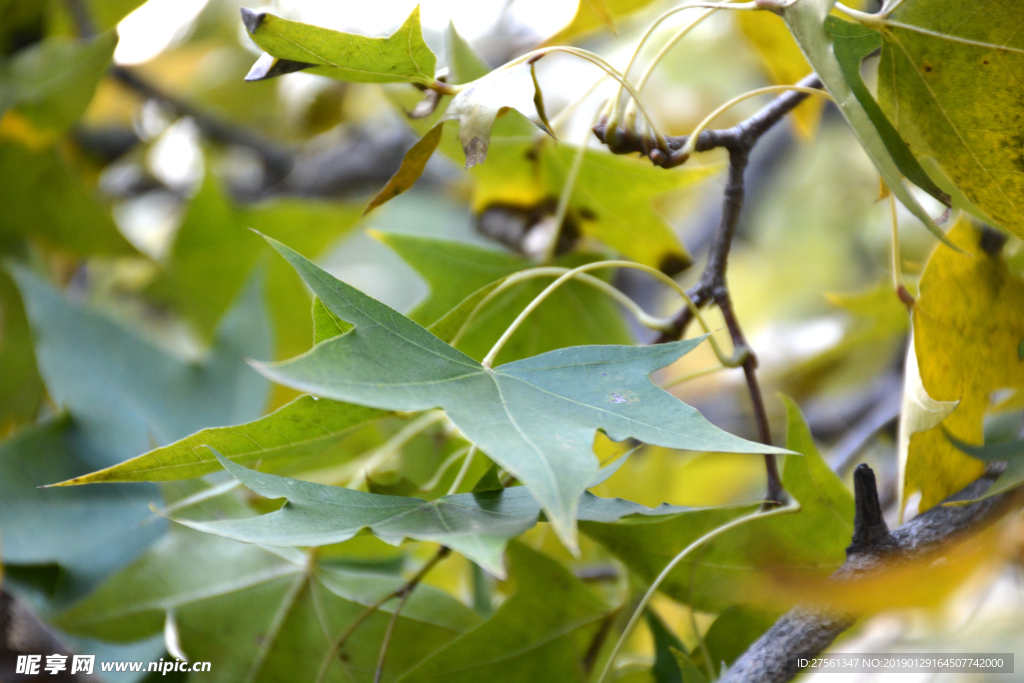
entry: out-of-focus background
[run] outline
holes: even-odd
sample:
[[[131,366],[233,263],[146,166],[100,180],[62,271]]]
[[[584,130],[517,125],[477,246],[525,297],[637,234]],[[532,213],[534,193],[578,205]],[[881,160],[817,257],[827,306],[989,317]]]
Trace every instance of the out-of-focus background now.
[[[135,642],[113,626],[86,636],[62,632],[57,617],[146,552],[153,559],[148,580],[129,574],[143,594],[178,557],[164,519],[150,511],[197,493],[188,484],[34,488],[106,467],[204,428],[253,420],[297,396],[256,376],[243,359],[286,359],[310,348],[309,293],[249,228],[283,239],[340,278],[404,313],[444,294],[453,272],[401,247],[405,235],[451,240],[525,256],[538,215],[479,193],[486,169],[469,174],[458,159],[437,153],[414,189],[363,217],[363,208],[395,171],[418,134],[405,114],[420,96],[412,86],[346,83],[300,72],[257,83],[243,80],[260,51],[247,37],[235,0],[0,0],[0,248],[19,280],[0,274],[0,429],[0,555],[4,562],[4,624],[18,623],[32,647],[104,653],[111,659],[157,659],[176,646],[174,619],[148,613]],[[838,112],[813,98],[763,140],[752,155],[745,205],[728,273],[734,301],[756,354],[776,436],[786,431],[778,390],[798,401],[826,460],[846,482],[858,461],[874,466],[890,509],[896,496],[895,422],[899,411],[908,322],[891,284],[889,204],[879,200],[879,178]],[[666,134],[686,134],[717,105],[751,88],[799,79],[809,70],[779,20],[722,12],[702,23],[668,54],[643,92],[652,115]],[[615,36],[573,0],[425,0],[421,5],[424,38],[444,64],[450,24],[491,67],[552,40],[586,46],[623,69],[643,31],[668,5],[655,1],[619,19]],[[877,617],[858,633],[862,648],[1011,650],[1019,643],[1020,567],[1010,562],[962,585],[939,608],[903,610]],[[760,458],[642,448],[597,493],[643,503],[706,506],[758,499],[765,485]],[[650,199],[697,262],[677,277],[685,286],[695,283],[720,214],[723,156],[708,153],[689,162],[706,174]],[[446,469],[459,444],[438,425],[421,431],[365,477],[378,491],[430,497],[444,492],[456,472]],[[581,142],[613,84],[589,63],[553,54],[537,65],[549,113],[561,116],[560,138]],[[771,620],[771,609],[692,610],[665,597],[654,608],[689,647],[704,633],[714,664],[731,661]],[[401,25],[415,1],[297,0],[255,4],[249,7],[354,34],[385,35]],[[361,429],[332,450],[311,455],[288,474],[325,483],[345,483],[415,419],[395,416]],[[720,372],[678,384],[671,390],[724,429],[753,439],[756,432],[739,372]],[[606,553],[585,538],[582,559],[570,557],[541,523],[523,541],[568,565],[605,595],[628,590]],[[494,581],[480,599],[481,572],[457,557],[429,576],[427,583],[485,614],[512,592]],[[334,562],[398,575],[408,559],[428,557],[427,548],[394,548],[362,536],[330,550]],[[182,604],[215,620],[273,619],[275,602],[211,585],[190,587],[239,604],[226,608]],[[901,208],[899,219],[904,270],[912,285],[936,241]],[[655,313],[668,315],[679,303],[647,277],[619,273],[614,283]],[[632,640],[622,680],[650,681],[654,642],[646,630]],[[14,83],[35,69],[51,71],[56,87],[42,79],[35,105],[18,104]],[[236,662],[214,662],[214,678],[198,674],[191,680],[229,680],[256,657],[248,640]],[[704,346],[659,379],[665,384],[714,364]],[[713,124],[731,126],[766,103],[762,97],[733,107]],[[111,66],[99,47],[75,52],[74,41],[97,39],[117,35]],[[681,14],[658,29],[647,58],[686,20]],[[621,314],[629,340],[652,339]],[[210,551],[211,563],[243,562],[221,548]],[[990,427],[994,431],[1019,429],[1019,412]],[[552,323],[582,326],[583,310]],[[141,680],[140,676],[103,674],[102,680]],[[258,680],[290,680],[263,669]],[[618,446],[599,442],[605,457]]]

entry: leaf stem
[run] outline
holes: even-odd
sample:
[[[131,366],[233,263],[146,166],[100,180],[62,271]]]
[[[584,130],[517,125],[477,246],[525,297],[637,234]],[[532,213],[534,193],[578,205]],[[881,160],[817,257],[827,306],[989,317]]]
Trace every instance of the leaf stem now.
[[[336,654],[358,628],[385,604],[394,598],[403,598],[399,606],[399,611],[403,607],[408,595],[416,588],[430,570],[450,553],[450,549],[442,545],[433,557],[411,578],[399,588],[387,594],[369,606],[347,626],[326,654],[314,683],[322,683]],[[390,638],[391,627],[390,623],[385,639],[382,655],[378,663],[378,669],[383,668],[383,656]]]
[[[541,277],[556,276],[570,272],[569,268],[553,266],[545,266],[520,271],[509,276],[497,287],[486,295],[474,308],[450,342],[451,346],[456,346],[468,330],[471,323],[490,302],[512,287],[527,280]],[[647,313],[634,301],[620,290],[605,281],[593,276],[582,274],[578,276],[579,281],[595,288],[609,296],[632,313],[640,323],[652,330],[665,331],[671,329],[672,321],[668,318],[658,318]]]
[[[553,46],[531,51],[501,66],[499,70],[507,69],[532,59],[536,60],[552,52],[561,52],[572,55],[590,62],[602,69],[616,80],[627,91],[637,104],[646,121],[659,148],[664,147],[665,143],[664,138],[661,133],[657,131],[652,118],[640,98],[639,94],[627,80],[608,62],[595,53],[578,48],[565,46]]]
[[[770,92],[791,91],[820,95],[832,100],[831,95],[819,88],[807,87],[799,85],[773,85],[749,91],[729,100],[714,110],[701,121],[689,136],[680,153],[684,157],[691,155],[695,152],[698,138],[703,131],[709,126],[712,121],[729,108],[747,99]]]
[[[446,495],[452,495],[457,493],[468,472],[476,454],[477,448],[476,444],[472,444],[467,452],[462,466]]]
[[[544,257],[544,262],[550,262],[556,255],[559,239],[572,195],[587,149],[587,142],[591,134],[591,129],[597,122],[598,113],[584,132],[583,138],[578,142],[578,146],[568,173],[563,184],[554,216],[554,229]]]
[[[615,267],[636,269],[651,274],[675,290],[685,301],[691,313],[708,335],[709,342],[720,362],[729,367],[739,366],[745,361],[747,349],[735,349],[738,353],[734,356],[726,356],[712,335],[712,331],[688,294],[675,280],[653,267],[631,261],[617,260],[610,260],[585,264],[564,273],[539,294],[524,308],[491,349],[482,361],[484,367],[490,368],[501,349],[530,314],[549,296],[560,287],[577,276],[588,271],[603,268]]]
[[[696,2],[686,4],[669,10],[657,18],[647,29],[637,44],[623,73],[625,79],[627,78],[642,49],[661,23],[670,17],[685,10],[701,8],[710,9],[683,31],[672,38],[669,43],[668,48],[679,40],[694,26],[705,18],[719,9],[754,10],[761,9],[755,2],[739,3],[718,3]],[[610,124],[619,125],[620,101],[622,93],[621,84],[612,100],[612,114],[610,118]],[[649,70],[662,58],[667,50],[663,49],[656,56],[648,69]],[[638,93],[642,86],[638,85],[636,89]]]
[[[426,412],[405,426],[374,451],[365,465],[360,469],[358,474],[348,483],[348,488],[358,488],[367,482],[367,473],[374,471],[397,453],[410,441],[422,432],[436,423],[447,418],[443,410],[432,410]]]
[[[915,301],[913,297],[906,288],[902,273],[902,261],[899,237],[897,204],[894,195],[889,191],[890,214],[892,225],[892,257],[893,279],[896,292],[902,302],[907,306],[908,310],[912,310]]]
[[[886,23],[884,17],[874,14],[866,13],[849,7],[840,2],[836,2],[834,8],[845,15],[863,25],[874,26],[884,25]]]
[[[709,541],[732,529],[757,519],[761,519],[776,515],[800,511],[800,503],[794,500],[784,507],[779,507],[766,511],[760,510],[733,520],[711,531],[694,541],[674,557],[665,567],[652,583],[638,604],[606,663],[605,667],[596,683],[604,683],[622,647],[635,628],[644,611],[660,586],[668,576],[686,557]]]

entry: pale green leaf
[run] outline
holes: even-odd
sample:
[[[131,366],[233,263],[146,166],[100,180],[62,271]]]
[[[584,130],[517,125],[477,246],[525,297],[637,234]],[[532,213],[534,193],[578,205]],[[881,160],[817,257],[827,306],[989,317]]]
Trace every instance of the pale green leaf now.
[[[242,20],[252,40],[274,58],[291,64],[291,72],[303,68],[315,73],[347,81],[382,83],[412,82],[427,85],[434,82],[436,58],[423,39],[420,24],[420,15],[418,5],[399,29],[386,38],[374,38],[341,32],[289,20],[270,14],[242,8]],[[261,59],[246,78],[255,80],[289,72],[279,63],[272,66]]]
[[[603,429],[614,441],[634,437],[646,442],[681,449],[756,453],[784,451],[731,436],[707,422],[699,413],[650,382],[648,375],[694,349],[704,338],[648,347],[596,346],[563,349],[490,369],[455,349],[404,316],[338,280],[286,246],[269,239],[331,311],[356,327],[349,333],[322,343],[306,354],[285,363],[261,365],[261,371],[274,381],[321,396],[384,409],[421,410],[442,407],[453,424],[485,453],[530,488],[562,540],[571,548],[576,545],[575,522],[578,499],[597,473],[598,463],[591,449],[596,429]]]
[[[453,22],[450,21],[446,32],[446,55],[449,69],[450,83],[457,84],[467,83],[481,78],[491,71],[490,66],[480,57],[457,31]]]
[[[487,156],[495,120],[505,109],[514,109],[541,128],[547,130],[543,120],[543,112],[538,109],[538,92],[530,64],[522,63],[517,65],[496,70],[468,84],[452,99],[440,121],[456,120],[459,124],[459,137],[465,156],[465,164],[467,169],[482,163]]]
[[[861,63],[866,57],[880,48],[883,42],[882,35],[871,28],[829,16],[824,27],[834,39],[834,53],[839,62],[846,80],[874,125],[898,168],[909,180],[949,207],[951,198],[937,186],[924,170],[870,92],[861,75]]]

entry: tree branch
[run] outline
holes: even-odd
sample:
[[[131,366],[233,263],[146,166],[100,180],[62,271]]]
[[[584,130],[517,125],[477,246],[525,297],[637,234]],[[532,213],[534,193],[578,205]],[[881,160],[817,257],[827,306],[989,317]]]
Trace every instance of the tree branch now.
[[[847,550],[847,561],[832,577],[838,584],[879,571],[896,558],[907,559],[922,556],[966,532],[975,531],[999,518],[1020,496],[1020,491],[1012,491],[963,506],[936,506],[890,532],[882,519],[874,475],[869,466],[861,465],[854,472],[856,498],[855,529],[851,545]],[[783,616],[730,667],[718,683],[786,683],[799,673],[791,661],[795,655],[819,654],[856,621],[852,615],[832,613],[799,605]],[[990,487],[994,477],[987,474],[944,502],[977,499]]]
[[[729,151],[729,166],[727,182],[724,191],[722,217],[700,281],[687,292],[696,306],[701,307],[713,302],[722,311],[735,351],[746,354],[743,368],[761,443],[771,445],[771,437],[767,414],[756,374],[757,359],[747,343],[741,327],[734,313],[726,279],[728,257],[745,196],[745,174],[751,150],[768,131],[809,96],[806,92],[792,91],[783,94],[751,117],[729,129],[701,131],[694,148],[699,152],[723,147]],[[594,126],[594,133],[614,153],[642,153],[658,166],[669,168],[683,164],[689,158],[683,151],[690,136],[666,137],[667,152],[632,131],[616,128],[609,130],[606,121]],[[765,458],[767,481],[766,502],[781,503],[784,491],[775,456],[766,453]],[[672,330],[661,335],[655,343],[673,341],[682,337],[693,317],[689,307],[684,307],[673,322]],[[815,73],[798,82],[801,87],[816,88],[824,87]]]

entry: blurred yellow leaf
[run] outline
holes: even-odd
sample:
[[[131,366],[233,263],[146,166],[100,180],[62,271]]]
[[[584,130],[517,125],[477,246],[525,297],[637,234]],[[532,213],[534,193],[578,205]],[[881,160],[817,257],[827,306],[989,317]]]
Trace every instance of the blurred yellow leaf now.
[[[582,34],[588,33],[603,26],[612,27],[615,20],[636,12],[654,3],[654,0],[580,0],[577,11],[571,22],[546,41],[545,45],[552,45],[565,43]]]
[[[812,70],[806,59],[781,18],[768,12],[736,12],[736,17],[741,30],[757,53],[772,82],[776,84],[793,84],[809,74]],[[802,137],[810,137],[818,126],[825,101],[823,98],[810,97],[795,109],[791,118],[795,130]]]
[[[960,401],[958,406],[938,425],[909,435],[901,455],[903,505],[914,492],[921,492],[920,511],[926,510],[979,477],[985,464],[958,451],[943,434],[943,427],[963,442],[980,445],[983,439],[983,419],[995,390],[1024,387],[1024,363],[1017,352],[1024,337],[1024,280],[1010,272],[1003,258],[981,249],[982,232],[967,219],[962,219],[947,233],[965,254],[939,245],[926,266],[920,284],[920,295],[913,313],[914,345],[924,391],[936,402]]]

